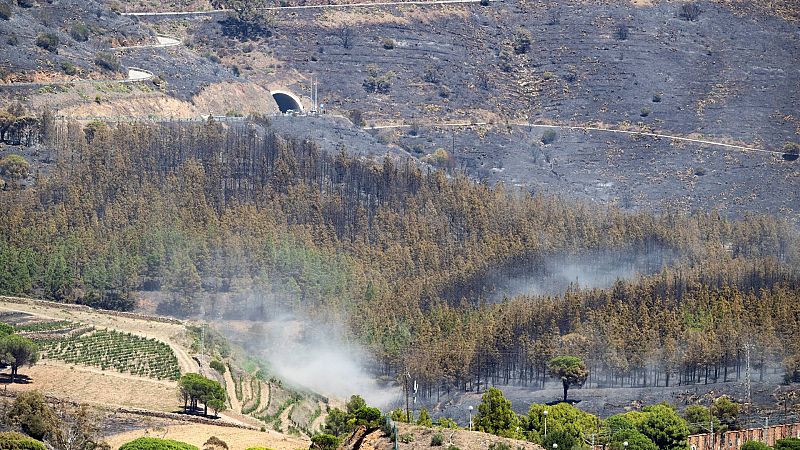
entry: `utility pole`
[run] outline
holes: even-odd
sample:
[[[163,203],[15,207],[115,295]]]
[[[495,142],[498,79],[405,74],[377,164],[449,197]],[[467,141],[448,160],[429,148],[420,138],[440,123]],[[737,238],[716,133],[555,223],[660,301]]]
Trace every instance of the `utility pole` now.
[[[748,405],[748,409],[751,402],[751,390],[750,367],[750,353],[751,343],[745,344],[746,356],[746,397]]]
[[[406,418],[408,423],[411,423],[410,411],[409,408],[409,388],[408,384],[410,379],[410,374],[411,373],[407,372],[405,378],[404,376],[404,380],[406,403]]]

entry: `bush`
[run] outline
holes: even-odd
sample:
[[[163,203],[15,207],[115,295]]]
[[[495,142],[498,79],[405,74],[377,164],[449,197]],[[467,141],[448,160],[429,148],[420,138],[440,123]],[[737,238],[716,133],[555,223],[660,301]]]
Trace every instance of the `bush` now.
[[[395,45],[395,41],[393,39],[389,38],[384,38],[386,39],[383,39],[382,45],[384,49],[389,50],[394,49]]]
[[[541,142],[546,145],[549,144],[553,143],[555,141],[557,136],[555,130],[551,129],[547,129],[542,133]]]
[[[651,111],[649,108],[643,107],[645,108],[641,108],[640,112],[640,116],[642,117],[646,117],[650,115]]]
[[[530,32],[526,29],[520,27],[516,30],[515,34],[514,45],[514,52],[517,54],[523,54],[528,52],[532,44],[532,36]]]
[[[507,443],[502,441],[498,441],[490,444],[488,447],[489,450],[512,450],[512,447]]]
[[[368,77],[363,81],[362,85],[365,91],[371,93],[380,93],[384,94],[389,92],[391,88],[391,81],[395,76],[394,72],[390,71],[384,74],[380,75],[376,67],[371,65],[368,69]]]
[[[7,44],[11,46],[15,46],[19,44],[19,39],[17,35],[13,33],[10,33],[6,41]]]
[[[489,6],[489,0],[480,0],[480,5],[483,6]]]
[[[43,395],[36,391],[30,391],[17,396],[6,415],[7,420],[15,426],[20,428],[26,434],[36,439],[42,439],[56,428],[57,418],[52,408],[47,404]]]
[[[338,447],[339,443],[339,439],[335,436],[328,434],[317,434],[311,438],[312,444],[311,448],[319,450],[334,450]]]
[[[767,445],[761,442],[757,441],[746,441],[740,448],[740,450],[769,450],[772,448]]]
[[[774,448],[776,450],[800,450],[800,438],[787,438],[785,439],[781,439],[776,441]]]
[[[95,60],[95,64],[106,70],[114,72],[118,72],[121,68],[118,60],[115,55],[106,52],[102,52],[97,54]]]
[[[65,74],[70,75],[76,75],[77,73],[77,67],[72,63],[68,61],[62,61],[60,64],[61,69],[63,70]]]
[[[88,41],[89,37],[90,30],[85,24],[81,22],[76,22],[78,23],[73,24],[71,28],[69,33],[72,38],[76,41],[80,42],[84,42]]]
[[[57,52],[57,48],[59,44],[59,39],[55,34],[49,33],[43,33],[38,35],[35,44],[39,47],[51,52]]]
[[[662,100],[662,95],[659,93],[655,93],[652,98],[652,102],[657,103],[661,102]]]
[[[209,366],[221,374],[225,374],[226,370],[224,363],[217,359],[215,359],[210,362]]]
[[[43,443],[30,437],[24,435],[20,433],[12,432],[4,432],[0,434],[0,450],[47,450]]]
[[[431,441],[431,446],[442,446],[444,442],[444,435],[441,433],[436,433],[432,436]]]
[[[183,442],[165,439],[148,437],[142,437],[129,442],[121,446],[119,450],[199,450],[197,447]]]
[[[614,33],[614,38],[618,40],[623,41],[628,39],[629,31],[628,26],[623,24],[619,25],[618,25]]]
[[[17,0],[17,5],[23,8],[28,8],[33,7],[35,3],[34,0]]]
[[[553,73],[549,71],[545,71],[543,74],[543,79],[545,80],[549,80],[553,78],[554,76],[554,74]]]
[[[10,154],[0,159],[0,175],[7,178],[14,179],[23,179],[28,176],[30,165],[24,157],[16,154]]]
[[[409,433],[407,433],[399,436],[399,441],[406,444],[410,443],[414,441],[414,435]]]
[[[684,20],[689,21],[694,21],[698,18],[702,11],[698,5],[694,3],[687,3],[680,6],[679,12],[679,17]]]
[[[9,20],[12,15],[12,9],[10,4],[4,1],[0,1],[0,19]]]

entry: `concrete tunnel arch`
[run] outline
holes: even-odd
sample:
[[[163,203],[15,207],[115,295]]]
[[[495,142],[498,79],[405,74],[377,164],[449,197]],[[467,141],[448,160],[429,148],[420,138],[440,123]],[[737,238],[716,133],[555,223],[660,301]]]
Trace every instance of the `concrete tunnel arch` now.
[[[287,111],[292,110],[299,112],[303,112],[304,110],[302,103],[299,97],[288,91],[276,90],[271,92],[272,96],[278,106],[281,113],[286,113]]]

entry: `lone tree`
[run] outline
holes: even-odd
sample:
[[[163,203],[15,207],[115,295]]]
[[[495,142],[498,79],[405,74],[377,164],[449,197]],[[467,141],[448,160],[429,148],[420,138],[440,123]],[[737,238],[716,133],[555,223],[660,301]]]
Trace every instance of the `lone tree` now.
[[[219,382],[204,377],[198,374],[192,373],[182,376],[179,382],[179,395],[184,401],[184,413],[196,413],[199,409],[199,404],[202,403],[204,407],[203,415],[208,415],[209,406],[214,412],[216,416],[220,410],[224,410],[227,399],[226,392]]]
[[[21,336],[12,334],[4,337],[0,339],[0,361],[11,366],[11,383],[14,383],[19,367],[25,365],[34,365],[39,359],[38,346],[31,340]]]
[[[563,400],[565,403],[567,400],[568,390],[570,386],[575,385],[581,386],[587,379],[589,372],[583,360],[577,357],[571,356],[559,356],[550,360],[548,364],[548,369],[551,375],[556,378],[560,378],[562,382],[564,395]]]

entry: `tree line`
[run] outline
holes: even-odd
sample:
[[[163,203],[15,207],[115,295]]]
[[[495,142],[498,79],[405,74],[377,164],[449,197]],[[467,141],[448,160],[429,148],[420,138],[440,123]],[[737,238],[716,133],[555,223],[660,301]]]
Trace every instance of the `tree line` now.
[[[44,170],[31,168],[34,184],[8,183],[0,196],[0,260],[0,292],[129,310],[140,291],[163,291],[162,313],[264,319],[280,310],[341,323],[377,356],[377,370],[389,375],[410,372],[421,382],[423,396],[451,389],[480,389],[488,383],[543,384],[549,359],[566,354],[583,357],[590,368],[589,382],[604,386],[670,385],[741,378],[748,347],[756,376],[778,369],[795,379],[800,371],[798,299],[798,247],[796,226],[773,216],[748,215],[735,221],[715,211],[632,212],[478,183],[461,173],[429,170],[409,160],[351,158],[343,151],[330,155],[312,141],[276,135],[265,120],[225,126],[211,121],[204,124],[50,124],[45,141],[55,163]],[[610,289],[571,289],[557,296],[520,296],[493,304],[486,297],[499,276],[496,267],[536,267],[545,257],[607,249],[645,252],[660,248],[678,255],[672,266],[657,273],[615,283]]]

